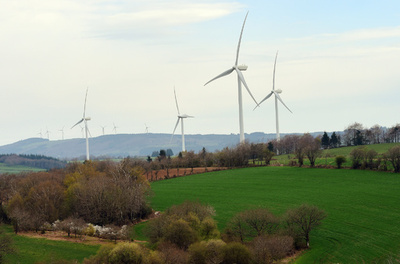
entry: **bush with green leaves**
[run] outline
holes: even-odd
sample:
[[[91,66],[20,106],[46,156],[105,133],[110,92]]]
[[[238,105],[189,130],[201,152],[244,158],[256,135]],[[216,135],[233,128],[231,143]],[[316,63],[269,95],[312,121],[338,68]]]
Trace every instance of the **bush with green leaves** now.
[[[218,239],[210,239],[212,240],[198,242],[191,245],[188,250],[189,254],[189,262],[194,264],[207,263],[221,263],[223,260],[222,248],[227,244],[223,241]]]
[[[214,214],[214,209],[208,205],[204,205],[198,202],[187,201],[179,205],[173,206],[170,208],[163,214],[157,218],[151,220],[146,227],[144,231],[149,238],[151,243],[156,244],[165,241],[173,244],[185,250],[192,244],[201,240],[205,240],[219,238],[220,236],[216,223],[212,218]]]
[[[222,249],[222,253],[223,259],[222,263],[227,264],[250,264],[251,262],[251,253],[249,249],[243,244],[238,242],[233,242],[226,244]]]
[[[335,162],[337,166],[338,170],[339,169],[343,166],[341,165],[346,162],[346,157],[345,157],[341,155],[335,157]]]

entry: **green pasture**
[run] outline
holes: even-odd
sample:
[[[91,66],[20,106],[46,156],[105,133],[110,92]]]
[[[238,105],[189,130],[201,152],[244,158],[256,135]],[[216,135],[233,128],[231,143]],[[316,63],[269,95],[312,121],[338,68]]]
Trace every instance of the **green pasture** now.
[[[311,233],[311,249],[298,258],[296,263],[387,263],[400,255],[400,174],[381,172],[341,169],[318,169],[291,167],[259,167],[251,168],[219,171],[161,181],[151,183],[154,194],[151,200],[154,210],[163,211],[172,205],[181,203],[186,200],[197,200],[212,205],[216,211],[216,217],[220,230],[224,228],[227,221],[237,212],[256,207],[266,207],[276,214],[281,215],[288,209],[298,206],[304,203],[313,204],[326,211],[328,216],[320,227]]]
[[[88,245],[80,243],[76,243],[61,241],[54,241],[46,239],[29,238],[27,237],[14,235],[10,226],[0,226],[5,231],[12,236],[16,250],[16,253],[6,256],[6,263],[14,263],[27,264],[40,262],[45,263],[52,263],[57,260],[68,260],[66,261],[77,260],[81,263],[84,259],[96,254],[100,246],[96,245]]]
[[[321,155],[316,161],[316,166],[321,165],[325,166],[330,165],[336,167],[335,157],[340,155],[346,157],[347,161],[341,166],[347,167],[351,167],[351,163],[350,156],[351,151],[359,147],[366,147],[367,149],[371,149],[375,150],[378,154],[378,156],[382,156],[382,154],[386,152],[391,148],[397,145],[400,145],[399,143],[384,143],[382,144],[377,144],[357,146],[353,146],[336,148],[323,150]],[[286,154],[284,155],[274,156],[272,160],[271,159],[271,164],[278,164],[289,165],[290,160],[293,160],[297,161],[294,154]],[[310,164],[306,156],[304,160],[304,165],[308,166]],[[249,164],[253,163],[250,160]]]
[[[31,167],[24,166],[20,165],[10,166],[6,164],[2,163],[0,163],[0,174],[4,173],[8,173],[13,174],[24,172],[33,172],[44,171],[46,170],[42,169]]]

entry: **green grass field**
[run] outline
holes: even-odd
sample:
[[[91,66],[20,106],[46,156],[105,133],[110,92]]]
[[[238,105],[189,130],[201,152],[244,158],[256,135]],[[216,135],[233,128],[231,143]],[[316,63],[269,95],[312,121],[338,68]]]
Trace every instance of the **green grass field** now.
[[[385,263],[400,254],[400,174],[357,170],[317,169],[290,167],[259,167],[253,168],[219,171],[151,183],[153,192],[152,205],[155,210],[163,211],[172,205],[181,203],[186,200],[197,200],[212,205],[216,210],[216,219],[221,230],[225,227],[226,222],[237,212],[251,208],[261,206],[269,209],[277,215],[283,214],[287,209],[298,206],[303,203],[313,204],[326,211],[328,216],[318,230],[313,231],[311,237],[311,249],[298,258],[296,263]]]
[[[36,172],[41,171],[45,171],[45,169],[41,169],[32,167],[22,166],[23,165],[10,166],[3,163],[0,163],[0,174],[5,173],[16,174],[14,173],[29,172],[31,171]]]
[[[74,243],[62,241],[55,241],[44,239],[29,238],[27,237],[14,235],[10,226],[0,226],[5,231],[12,236],[14,242],[14,246],[17,250],[17,252],[6,257],[6,263],[13,263],[28,264],[40,262],[47,263],[51,263],[56,260],[77,260],[80,262],[92,255],[96,254],[100,246],[94,245],[87,245],[78,243]]]

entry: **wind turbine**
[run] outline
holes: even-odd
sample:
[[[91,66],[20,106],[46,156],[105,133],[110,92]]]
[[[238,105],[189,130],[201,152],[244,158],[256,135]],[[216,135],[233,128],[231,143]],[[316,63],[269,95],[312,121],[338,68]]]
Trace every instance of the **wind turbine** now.
[[[84,122],[85,127],[86,143],[86,160],[90,160],[89,151],[89,147],[88,134],[89,130],[88,129],[87,121],[91,120],[91,118],[90,117],[86,117],[86,105],[88,89],[87,87],[85,99],[84,106],[83,116],[81,120],[78,121],[75,125],[71,127],[71,129],[77,125],[83,122]]]
[[[240,138],[240,143],[244,143],[245,138],[244,137],[243,113],[242,98],[242,89],[241,85],[243,82],[243,84],[254,101],[257,105],[258,105],[257,101],[256,101],[251,92],[247,84],[241,71],[243,71],[247,70],[247,66],[245,65],[238,65],[239,52],[240,48],[241,40],[243,31],[247,17],[248,13],[247,11],[242,27],[238,44],[237,48],[235,64],[229,69],[212,79],[205,84],[206,85],[211,82],[215,80],[224,76],[228,75],[234,71],[236,71],[238,80],[238,94],[239,112],[239,116]]]
[[[145,122],[145,131],[147,135],[149,132],[149,128]]]
[[[58,131],[62,132],[62,140],[64,140],[64,126],[62,129],[58,130]]]
[[[276,121],[276,137],[278,142],[280,139],[279,128],[278,109],[278,99],[292,114],[292,112],[286,105],[281,98],[279,94],[282,93],[282,90],[280,89],[275,90],[275,76],[276,64],[278,53],[278,51],[277,51],[274,64],[273,75],[273,85],[272,90],[259,104],[259,105],[273,95],[275,95],[275,103]]]
[[[105,135],[105,127],[107,126],[101,126],[102,130],[102,134]]]
[[[178,118],[175,127],[171,136],[171,138],[170,143],[172,140],[173,136],[180,121],[181,121],[181,125],[182,141],[182,152],[184,152],[186,151],[185,146],[184,129],[183,119],[186,118],[194,118],[194,116],[190,116],[186,114],[180,114],[179,107],[178,108],[178,103],[176,95],[175,89],[174,87],[174,92],[176,105],[178,114]]]
[[[115,129],[119,128],[114,124],[116,123],[113,123],[113,130],[115,134],[117,134],[117,130]]]
[[[46,134],[49,141],[49,136],[50,132],[47,128],[46,126]]]

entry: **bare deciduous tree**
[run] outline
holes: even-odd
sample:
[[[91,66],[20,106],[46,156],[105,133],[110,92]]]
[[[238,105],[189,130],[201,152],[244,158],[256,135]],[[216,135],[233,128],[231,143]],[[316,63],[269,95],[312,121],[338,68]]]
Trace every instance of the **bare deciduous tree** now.
[[[315,206],[311,205],[304,204],[299,207],[288,211],[286,214],[286,221],[290,231],[294,237],[298,237],[302,238],[305,242],[307,247],[309,247],[310,239],[310,232],[315,228],[320,225],[322,220],[326,217],[326,213],[322,210]]]

